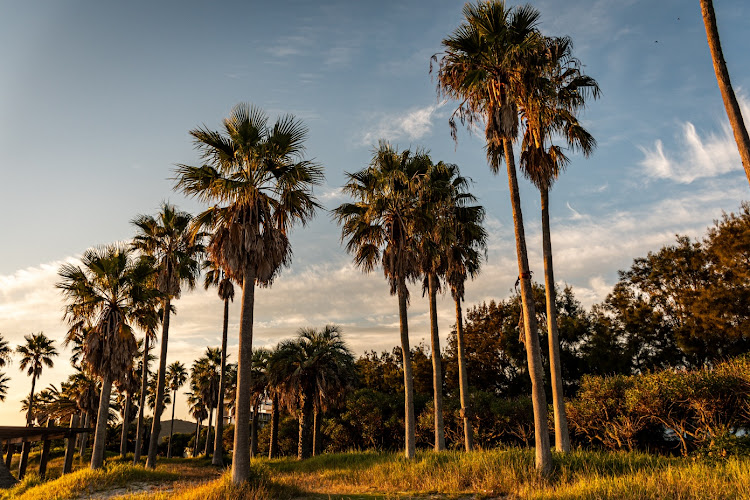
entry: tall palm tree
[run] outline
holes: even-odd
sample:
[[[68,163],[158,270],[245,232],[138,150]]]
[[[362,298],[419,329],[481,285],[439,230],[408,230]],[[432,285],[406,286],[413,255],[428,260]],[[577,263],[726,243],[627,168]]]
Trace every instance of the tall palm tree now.
[[[732,86],[728,70],[724,59],[719,36],[715,13],[712,0],[700,0],[701,9],[714,68],[718,84],[739,152],[748,179],[750,183],[750,136],[744,122],[739,105]]]
[[[445,449],[444,427],[443,422],[442,366],[437,314],[437,294],[441,287],[440,280],[445,278],[449,261],[447,257],[450,249],[456,241],[453,220],[455,211],[476,199],[467,191],[469,180],[461,175],[458,166],[441,162],[430,166],[419,189],[420,204],[415,219],[417,221],[415,231],[419,234],[418,251],[420,268],[424,277],[423,288],[428,293],[431,330],[431,345],[433,369],[435,443],[434,447],[437,452]]]
[[[311,189],[323,181],[322,168],[304,157],[304,143],[307,131],[300,121],[289,115],[281,117],[271,127],[264,112],[248,104],[239,104],[233,108],[221,132],[201,128],[190,131],[206,165],[199,167],[180,165],[177,170],[177,189],[214,206],[197,217],[199,224],[209,228],[213,234],[209,249],[210,256],[237,282],[243,284],[240,319],[238,373],[232,478],[235,485],[244,482],[249,478],[250,456],[250,439],[252,336],[255,285],[269,286],[282,269],[291,262],[291,249],[287,235],[295,221],[304,224],[312,218],[318,205]]]
[[[71,326],[69,336],[83,331],[83,360],[87,369],[101,380],[101,389],[91,463],[92,470],[103,466],[107,422],[109,415],[112,382],[123,382],[132,368],[137,345],[132,329],[141,319],[138,313],[142,303],[152,301],[157,292],[149,286],[153,273],[153,267],[142,259],[137,259],[130,248],[117,244],[86,250],[81,259],[82,266],[64,264],[57,273],[62,280],[56,284],[67,300],[65,318]]]
[[[185,383],[188,377],[188,373],[184,365],[180,361],[176,361],[168,366],[166,374],[166,383],[168,388],[173,391],[172,406],[172,413],[168,446],[167,458],[171,458],[172,442],[174,423],[174,417],[176,404],[177,392]]]
[[[191,391],[187,393],[186,392],[190,415],[196,420],[196,431],[194,441],[192,453],[193,458],[197,456],[199,438],[200,434],[200,426],[202,421],[208,417],[208,412],[205,404],[201,396],[195,381],[191,378],[190,383]]]
[[[401,343],[403,356],[405,394],[405,454],[407,458],[415,457],[415,423],[413,378],[409,344],[407,311],[409,296],[407,282],[416,280],[420,274],[418,262],[417,239],[414,232],[413,222],[419,206],[418,192],[419,186],[430,165],[429,157],[421,151],[414,153],[408,150],[400,153],[386,142],[381,142],[373,157],[369,166],[359,172],[347,174],[348,182],[342,189],[354,198],[354,203],[344,203],[333,211],[342,227],[342,240],[347,240],[346,247],[347,251],[354,254],[354,264],[368,274],[381,262],[392,295],[398,295]]]
[[[586,97],[598,98],[600,92],[597,81],[581,72],[581,63],[572,55],[572,41],[567,37],[545,38],[546,49],[540,52],[536,65],[541,69],[535,76],[532,91],[524,95],[520,103],[525,125],[520,162],[521,171],[540,189],[542,216],[542,224],[548,339],[555,431],[555,444],[557,451],[570,452],[570,441],[565,408],[559,347],[555,290],[549,216],[549,189],[569,161],[563,149],[553,143],[554,136],[562,137],[571,149],[581,151],[586,157],[591,154],[596,145],[595,139],[581,126],[576,117],[577,111],[585,106]]]
[[[218,393],[218,401],[216,427],[216,436],[223,436],[224,406],[224,397],[226,382],[226,366],[228,333],[229,311],[229,301],[233,301],[235,293],[234,287],[231,280],[223,270],[211,259],[207,259],[203,266],[206,271],[204,282],[204,288],[207,289],[212,286],[217,287],[219,296],[224,304],[221,356],[220,379]],[[216,438],[212,460],[212,464],[216,466],[223,466],[223,440],[220,438]]]
[[[0,371],[0,402],[5,401],[7,395],[8,385],[10,378]]]
[[[156,287],[163,296],[162,311],[163,309],[161,348],[158,373],[157,396],[146,465],[155,469],[159,435],[161,428],[161,417],[164,407],[166,364],[170,318],[172,308],[171,301],[179,298],[183,285],[193,290],[200,271],[200,262],[204,249],[202,242],[203,233],[194,233],[191,229],[193,218],[189,213],[180,211],[174,206],[165,202],[156,217],[147,215],[139,215],[132,222],[138,230],[131,245],[153,260],[156,270]]]
[[[513,214],[522,302],[524,335],[530,377],[532,385],[537,469],[546,476],[551,470],[551,456],[548,431],[544,377],[528,260],[518,184],[512,143],[517,139],[519,127],[518,110],[518,98],[528,91],[527,84],[536,68],[528,64],[533,55],[543,48],[543,38],[537,28],[540,13],[531,6],[508,8],[500,0],[492,0],[486,3],[466,4],[463,10],[465,20],[451,35],[442,41],[445,52],[440,60],[438,72],[438,92],[448,98],[459,100],[460,104],[450,121],[452,135],[456,137],[456,117],[471,124],[484,119],[487,154],[490,169],[497,174],[504,158],[507,168],[509,188]]]
[[[136,465],[140,463],[145,423],[144,415],[146,404],[146,400],[148,389],[148,384],[152,373],[149,367],[151,362],[155,360],[155,356],[150,353],[150,347],[152,343],[156,338],[156,324],[158,321],[158,315],[151,315],[151,317],[156,319],[144,329],[144,336],[139,342],[139,356],[140,360],[135,369],[139,374],[140,387],[138,393],[138,413],[136,429],[135,448],[134,453],[133,464]],[[155,308],[151,309],[155,313]]]
[[[138,393],[140,382],[140,374],[137,369],[137,367],[134,362],[126,374],[123,380],[116,382],[119,392],[121,407],[122,424],[120,446],[120,456],[124,459],[127,454],[127,437],[133,415],[132,400],[134,395]],[[134,358],[137,358],[138,354],[141,349],[138,341]]]
[[[354,356],[343,339],[340,327],[333,325],[328,325],[320,331],[312,328],[300,329],[297,337],[280,343],[275,354],[271,359],[270,372],[276,373],[283,387],[284,400],[291,410],[299,411],[298,459],[304,459],[311,455],[313,448],[312,422],[311,418],[316,407],[320,408],[350,385],[355,371]]]
[[[46,336],[41,332],[24,336],[25,344],[17,346],[16,351],[21,357],[19,369],[22,371],[26,370],[28,376],[32,376],[32,384],[30,394],[28,400],[29,402],[26,421],[27,421],[27,426],[31,426],[32,422],[35,382],[41,376],[44,366],[51,368],[54,366],[53,357],[57,356],[58,352],[54,346],[54,341]]]

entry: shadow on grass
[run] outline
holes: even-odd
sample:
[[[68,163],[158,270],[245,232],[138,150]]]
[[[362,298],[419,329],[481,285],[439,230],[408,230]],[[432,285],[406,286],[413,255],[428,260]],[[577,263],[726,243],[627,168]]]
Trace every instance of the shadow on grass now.
[[[386,462],[394,462],[402,458],[399,454],[369,451],[355,452],[324,454],[299,461],[294,458],[268,459],[257,459],[274,471],[285,473],[292,472],[312,472],[340,470],[365,469]]]

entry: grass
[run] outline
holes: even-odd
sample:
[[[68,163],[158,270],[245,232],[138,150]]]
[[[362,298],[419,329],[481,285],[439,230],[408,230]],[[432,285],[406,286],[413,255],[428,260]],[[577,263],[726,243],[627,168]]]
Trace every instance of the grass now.
[[[462,498],[577,499],[654,499],[750,498],[750,457],[733,457],[722,460],[711,460],[656,456],[636,452],[624,453],[580,451],[554,456],[554,469],[550,479],[541,479],[535,474],[533,449],[504,449],[466,453],[451,451],[437,454],[429,451],[418,452],[416,460],[407,460],[399,453],[360,452],[327,454],[300,462],[292,459],[259,459],[252,461],[252,480],[242,486],[234,486],[227,471],[223,475],[205,459],[181,459],[161,460],[156,472],[110,460],[105,471],[82,470],[42,484],[33,475],[1,498],[44,499],[87,497],[93,492],[118,488],[130,483],[147,483],[152,486],[135,492],[117,491],[120,500],[213,499],[260,500],[280,498]]]

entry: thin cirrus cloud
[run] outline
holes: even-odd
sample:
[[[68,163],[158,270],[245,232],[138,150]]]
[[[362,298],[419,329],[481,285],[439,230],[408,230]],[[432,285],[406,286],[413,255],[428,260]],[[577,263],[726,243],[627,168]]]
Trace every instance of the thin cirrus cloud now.
[[[415,140],[423,138],[432,132],[434,121],[442,116],[440,110],[445,106],[446,100],[439,103],[418,108],[414,108],[404,113],[379,114],[372,119],[371,124],[362,136],[360,142],[364,145],[371,145],[382,139],[393,141],[401,139]]]
[[[663,143],[660,139],[655,141],[653,148],[639,147],[644,156],[640,163],[643,172],[648,178],[669,180],[682,184],[689,184],[698,179],[715,177],[742,169],[742,165],[732,131],[728,122],[724,121],[721,127],[721,132],[701,136],[693,123],[689,122],[682,123],[682,130],[677,141],[678,151],[666,151]],[[738,98],[742,112],[746,122],[750,117],[750,101],[741,94]]]

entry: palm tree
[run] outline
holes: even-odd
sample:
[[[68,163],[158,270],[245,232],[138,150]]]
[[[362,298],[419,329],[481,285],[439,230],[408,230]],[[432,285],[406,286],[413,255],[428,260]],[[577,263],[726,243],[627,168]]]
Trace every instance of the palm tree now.
[[[177,360],[168,366],[166,374],[166,382],[169,389],[173,391],[172,412],[167,458],[171,458],[172,440],[174,424],[174,419],[177,391],[187,382],[188,374],[184,365]]]
[[[319,410],[351,384],[355,372],[354,357],[342,337],[341,329],[334,325],[328,325],[323,329],[304,328],[299,330],[297,338],[282,342],[278,345],[277,352],[271,359],[270,372],[275,373],[281,382],[285,402],[291,411],[298,410],[299,416],[298,460],[309,457],[313,451],[314,437],[311,432],[311,418],[316,408]]]
[[[150,318],[154,318],[153,323],[148,325],[144,330],[145,332],[144,337],[139,342],[139,354],[140,360],[136,368],[136,372],[139,373],[140,387],[138,393],[139,405],[136,429],[135,448],[134,453],[133,464],[136,465],[140,462],[145,423],[144,415],[149,381],[152,373],[149,367],[150,363],[155,360],[155,356],[149,353],[151,344],[156,338],[156,324],[158,321],[158,314],[153,314]],[[155,308],[152,308],[152,312],[155,313]]]
[[[7,395],[8,385],[10,378],[0,371],[0,402],[5,401]]]
[[[272,401],[269,444],[269,448],[268,459],[276,458],[279,454],[279,445],[278,441],[280,402],[280,398],[283,392],[283,381],[281,377],[281,373],[271,368],[277,363],[276,359],[279,355],[278,345],[271,350],[268,356],[268,363],[266,373],[266,390],[268,395]]]
[[[723,55],[712,0],[700,0],[701,9],[714,68],[718,84],[729,120],[731,125],[748,181],[750,182],[750,137],[744,123],[740,108],[731,83],[727,67]]]
[[[551,471],[551,455],[549,441],[543,367],[533,300],[525,237],[512,143],[518,137],[518,98],[528,91],[527,84],[536,68],[528,63],[531,56],[543,49],[543,39],[538,30],[539,12],[529,5],[507,9],[503,1],[493,0],[487,3],[465,4],[463,11],[465,20],[450,36],[442,41],[445,51],[440,61],[438,73],[438,92],[448,98],[459,100],[460,104],[450,121],[452,136],[456,138],[455,116],[470,124],[484,119],[488,161],[492,171],[497,173],[504,158],[507,168],[510,195],[513,212],[523,313],[522,317],[529,370],[532,385],[537,469],[545,476]]]
[[[403,356],[405,395],[405,454],[407,458],[415,457],[415,423],[413,378],[409,344],[407,311],[409,296],[407,281],[414,281],[419,275],[417,244],[413,224],[419,205],[418,192],[419,186],[430,165],[429,157],[421,151],[413,153],[408,150],[399,153],[386,142],[381,142],[368,167],[354,174],[347,174],[349,181],[343,189],[355,199],[354,203],[344,203],[333,211],[342,227],[342,240],[348,239],[346,246],[347,251],[354,254],[354,264],[365,272],[371,272],[378,263],[382,263],[384,273],[390,285],[390,293],[398,296],[401,344]]]
[[[218,398],[219,395],[218,390],[220,378],[221,352],[219,348],[212,348],[208,347],[206,351],[205,355],[194,362],[191,371],[191,379],[194,383],[194,385],[208,410],[208,426],[204,454],[207,456],[210,448],[210,436],[212,424],[213,411],[219,403]]]
[[[16,351],[21,357],[19,369],[22,371],[26,370],[28,376],[32,376],[32,384],[30,394],[28,399],[29,403],[27,414],[27,426],[31,426],[32,422],[35,382],[41,376],[44,366],[51,368],[54,366],[53,357],[57,356],[58,352],[54,346],[54,341],[45,336],[42,332],[29,334],[25,336],[25,344],[17,346]]]
[[[0,333],[0,367],[5,367],[6,363],[10,363],[12,351],[7,342]]]
[[[190,383],[191,391],[186,394],[190,413],[196,421],[196,431],[192,455],[193,457],[197,457],[198,444],[200,433],[200,426],[202,421],[208,417],[206,406],[200,394],[195,380],[191,378]]]
[[[142,304],[153,300],[157,292],[148,286],[154,271],[152,266],[142,259],[136,259],[131,248],[118,245],[109,245],[87,250],[81,258],[82,267],[70,264],[63,265],[57,273],[62,280],[56,284],[68,301],[65,311],[65,318],[71,326],[68,336],[83,333],[83,360],[87,369],[101,380],[101,389],[91,463],[92,470],[103,466],[107,421],[109,416],[111,388],[114,382],[124,382],[133,365],[133,360],[137,350],[137,343],[131,327],[141,320],[139,313]]]
[[[542,224],[548,339],[555,431],[555,443],[557,451],[570,452],[570,441],[563,392],[558,334],[555,286],[552,255],[549,214],[549,188],[569,161],[562,148],[552,143],[552,139],[556,135],[564,138],[570,148],[580,151],[586,156],[592,154],[597,142],[578,122],[575,113],[584,106],[587,96],[597,98],[600,92],[597,82],[592,78],[582,73],[580,62],[572,56],[572,41],[567,37],[545,38],[546,49],[539,54],[538,67],[542,69],[535,77],[533,91],[525,95],[520,103],[526,126],[522,143],[520,166],[523,172],[540,190],[542,214]]]
[[[228,332],[229,310],[229,301],[233,301],[235,293],[233,284],[231,280],[227,275],[213,260],[207,259],[203,266],[206,271],[204,282],[204,288],[207,289],[212,286],[217,287],[219,297],[224,301],[223,327],[222,334],[221,356],[220,379],[218,393],[218,401],[216,427],[216,436],[220,436],[215,440],[215,445],[212,460],[212,464],[218,466],[223,466],[223,440],[220,438],[223,434],[224,404],[224,397],[226,381],[226,365]]]
[[[192,217],[189,213],[180,211],[174,205],[164,202],[157,216],[140,215],[132,221],[138,231],[132,242],[133,247],[139,250],[153,261],[156,268],[156,287],[163,296],[162,308],[163,312],[160,360],[158,372],[157,395],[146,466],[155,468],[159,434],[161,429],[161,417],[164,407],[166,364],[170,318],[172,309],[171,301],[179,298],[183,284],[193,290],[200,268],[200,259],[204,249],[202,243],[203,234],[191,232]]]
[[[270,127],[267,116],[259,109],[247,104],[236,105],[224,123],[224,132],[212,131],[204,127],[190,131],[206,165],[199,167],[180,165],[177,170],[177,189],[214,206],[197,217],[199,224],[211,229],[213,235],[209,248],[210,257],[235,281],[244,284],[240,317],[238,373],[232,480],[237,485],[249,478],[250,456],[250,438],[252,339],[254,296],[256,282],[262,286],[270,286],[274,278],[291,260],[291,249],[287,235],[295,221],[304,224],[312,218],[318,206],[311,189],[323,181],[322,168],[304,157],[304,143],[307,133],[306,128],[290,114],[280,118]]]

